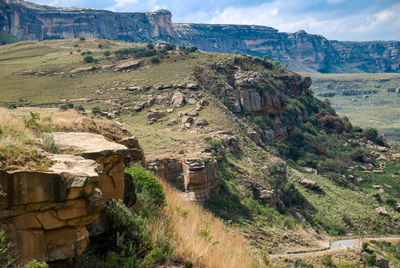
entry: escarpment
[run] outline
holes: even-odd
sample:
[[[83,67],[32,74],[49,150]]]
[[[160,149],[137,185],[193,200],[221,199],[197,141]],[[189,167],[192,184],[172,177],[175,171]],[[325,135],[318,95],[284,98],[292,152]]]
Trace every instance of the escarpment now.
[[[85,9],[73,8],[59,8],[34,4],[24,1],[8,0],[6,1],[0,1],[0,25],[2,29],[22,40],[37,40],[78,38],[82,36],[89,38],[97,38],[135,42],[146,42],[156,39],[168,40],[174,38],[174,33],[171,20],[171,13],[166,10],[142,13],[138,12],[134,13],[116,13],[104,10]]]
[[[52,134],[57,147],[68,152],[76,152],[72,154],[46,154],[53,162],[52,166],[46,171],[0,171],[0,183],[7,196],[0,198],[0,224],[4,227],[11,242],[15,247],[17,265],[23,265],[33,259],[50,263],[57,261],[73,258],[81,255],[88,245],[90,236],[98,235],[105,231],[106,226],[101,216],[107,201],[111,199],[121,199],[128,205],[132,205],[136,199],[132,180],[126,177],[124,170],[129,164],[145,161],[142,150],[134,137],[126,138],[122,141],[124,145],[106,140],[102,135],[87,133],[58,132]]]

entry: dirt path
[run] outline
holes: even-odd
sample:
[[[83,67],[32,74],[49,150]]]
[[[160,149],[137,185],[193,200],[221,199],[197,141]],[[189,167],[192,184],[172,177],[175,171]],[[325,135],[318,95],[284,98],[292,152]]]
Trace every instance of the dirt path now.
[[[319,250],[315,251],[303,252],[290,253],[282,254],[271,254],[270,257],[275,258],[279,257],[302,256],[321,254],[347,249],[357,249],[361,247],[362,242],[373,240],[399,241],[400,237],[394,236],[389,236],[389,237],[367,238],[363,238],[347,239],[331,241],[330,243],[330,247],[327,249]]]

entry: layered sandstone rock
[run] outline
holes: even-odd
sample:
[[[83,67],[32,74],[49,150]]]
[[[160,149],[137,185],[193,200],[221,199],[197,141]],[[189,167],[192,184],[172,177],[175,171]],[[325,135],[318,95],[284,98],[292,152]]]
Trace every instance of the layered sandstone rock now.
[[[48,155],[53,161],[52,167],[47,171],[16,171],[10,172],[0,171],[0,183],[7,195],[0,199],[0,223],[6,227],[8,237],[15,246],[18,265],[23,265],[33,259],[50,262],[72,258],[80,255],[85,249],[89,242],[89,233],[86,226],[97,222],[107,202],[111,198],[124,200],[129,206],[136,201],[132,180],[124,175],[124,168],[132,162],[144,162],[143,153],[135,138],[126,138],[120,142],[126,145],[107,141],[102,135],[86,133],[63,133],[53,133],[55,144],[62,150],[74,151],[77,155],[65,154]]]
[[[70,38],[78,38],[82,36],[89,38],[96,38],[128,41],[133,42],[148,42],[158,38],[159,39],[169,40],[174,38],[174,32],[171,19],[171,13],[166,10],[161,10],[153,12],[139,13],[116,13],[104,10],[50,7],[17,0],[5,0],[0,7],[0,14],[2,19],[0,23],[1,28],[21,40],[69,39]]]
[[[164,159],[158,159],[153,161],[148,164],[149,169],[155,172],[155,174],[176,188],[184,192],[189,193],[193,196],[192,200],[203,201],[208,199],[212,190],[218,190],[221,182],[218,171],[218,163],[212,158],[191,158],[187,159],[168,158]]]

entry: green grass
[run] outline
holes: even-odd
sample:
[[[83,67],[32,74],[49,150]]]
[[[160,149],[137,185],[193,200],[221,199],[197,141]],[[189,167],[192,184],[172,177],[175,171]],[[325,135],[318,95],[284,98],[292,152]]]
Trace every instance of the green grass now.
[[[400,114],[399,106],[400,100],[400,93],[387,92],[387,89],[394,89],[400,87],[400,74],[385,73],[375,74],[326,74],[306,73],[313,78],[313,86],[312,88],[316,95],[329,92],[336,93],[336,96],[328,98],[339,115],[348,117],[353,124],[363,128],[372,127],[376,128],[388,138],[391,142],[400,143],[400,122],[399,118]],[[377,94],[370,94],[368,99],[363,98],[364,94],[353,96],[343,96],[342,93],[350,90],[377,90]],[[319,96],[322,100],[327,98]]]

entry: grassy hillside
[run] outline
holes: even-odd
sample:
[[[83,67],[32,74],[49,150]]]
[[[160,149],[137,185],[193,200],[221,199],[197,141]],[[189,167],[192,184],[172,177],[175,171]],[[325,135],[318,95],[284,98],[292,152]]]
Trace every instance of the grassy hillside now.
[[[260,250],[259,259],[271,253],[299,251],[326,247],[326,239],[339,236],[358,236],[392,234],[399,234],[400,213],[396,211],[396,205],[400,201],[399,190],[400,185],[399,174],[400,158],[395,158],[398,148],[383,149],[380,138],[369,131],[353,127],[347,119],[338,117],[327,102],[318,101],[311,93],[292,94],[285,90],[285,112],[279,120],[281,125],[288,124],[296,131],[284,140],[268,142],[267,133],[273,130],[277,120],[257,115],[232,113],[226,100],[218,95],[219,86],[212,90],[203,84],[197,90],[172,88],[156,89],[160,85],[190,83],[199,83],[196,71],[203,70],[210,73],[209,86],[221,81],[229,85],[237,69],[264,74],[269,78],[260,90],[283,91],[292,86],[284,79],[293,79],[296,75],[275,64],[268,68],[243,57],[213,53],[195,52],[174,49],[166,52],[157,48],[154,56],[117,58],[114,52],[126,48],[144,48],[144,45],[135,45],[110,41],[89,39],[85,40],[57,40],[38,42],[22,42],[0,47],[0,105],[10,108],[17,106],[28,106],[8,111],[22,115],[24,109],[38,111],[43,116],[45,107],[68,110],[76,109],[98,119],[115,121],[137,136],[148,160],[177,157],[200,157],[206,152],[213,155],[218,161],[222,185],[202,206],[230,226],[240,229],[254,249]],[[335,96],[331,101],[338,110],[339,115],[347,115],[354,125],[379,127],[363,123],[362,111],[373,110],[379,106],[357,106],[357,112],[347,114],[342,110],[346,107],[356,110],[355,106],[339,106],[334,100],[343,98],[343,103],[347,103],[347,97]],[[200,99],[206,99],[208,104],[201,107],[196,118],[205,118],[209,125],[185,127],[181,125],[181,113],[193,108]],[[176,107],[156,99],[163,96],[169,100],[178,91],[195,99],[194,103]],[[280,194],[274,205],[261,201],[259,189],[274,189]],[[103,67],[112,64],[119,64],[134,60],[143,60],[139,67],[116,72],[114,67]],[[232,149],[224,144],[223,131],[237,139],[237,149]],[[248,135],[249,130],[255,130],[261,134],[262,143],[258,146]],[[165,113],[161,119],[150,122],[147,115],[157,109]],[[394,93],[381,93],[390,104],[385,110],[395,108]],[[319,188],[310,189],[299,183],[305,179],[312,180]],[[195,246],[191,244],[192,252],[185,256],[201,259]],[[94,66],[96,70],[70,73],[73,69]],[[376,93],[368,99],[356,96],[358,104],[375,100]],[[287,182],[281,179],[280,170],[287,165]],[[375,210],[383,206],[387,212],[386,216],[379,215]],[[95,62],[84,62],[86,56],[94,57]],[[307,121],[298,120],[297,116],[307,114]],[[387,77],[371,78],[371,83],[377,83],[375,79],[387,79]],[[347,82],[348,76],[342,76],[340,81]],[[177,119],[178,124],[168,124],[173,119]],[[180,242],[184,241],[185,237],[177,237]],[[392,128],[398,127],[393,119]],[[111,52],[109,56],[104,55],[106,50]],[[337,81],[339,76],[334,76],[332,81]],[[242,267],[249,267],[247,260]],[[398,83],[391,80],[383,83]],[[317,93],[325,92],[314,88]]]
[[[358,125],[362,127],[371,127],[376,128],[382,132],[391,142],[400,143],[400,123],[399,119],[400,115],[400,95],[397,90],[400,86],[400,75],[387,73],[377,74],[309,74],[313,79],[313,89],[318,97],[322,99],[328,99],[339,114],[348,117],[354,125]]]

